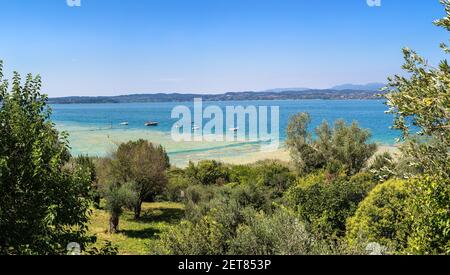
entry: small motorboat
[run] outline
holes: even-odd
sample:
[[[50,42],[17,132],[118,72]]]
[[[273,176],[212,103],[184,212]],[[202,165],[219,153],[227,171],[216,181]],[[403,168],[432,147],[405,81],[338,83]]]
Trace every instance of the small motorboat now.
[[[150,127],[154,127],[160,125],[158,124],[160,123],[156,122],[148,121],[150,122],[146,122],[145,125],[145,126]]]
[[[128,126],[129,124],[129,122],[123,122],[119,124],[122,126]]]
[[[232,132],[238,132],[239,130],[239,128],[235,127],[237,128],[230,128],[229,131]]]

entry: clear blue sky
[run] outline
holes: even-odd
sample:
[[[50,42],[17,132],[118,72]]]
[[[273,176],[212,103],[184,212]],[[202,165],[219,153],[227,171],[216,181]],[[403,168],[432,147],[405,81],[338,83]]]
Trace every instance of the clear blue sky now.
[[[326,88],[337,84],[352,83],[385,82],[386,76],[401,72],[402,57],[401,48],[406,45],[417,50],[434,63],[442,57],[438,44],[448,39],[448,33],[432,25],[432,21],[443,16],[444,12],[438,0],[382,0],[382,7],[369,7],[365,0],[81,0],[82,6],[71,8],[66,5],[66,0],[0,0],[0,59],[4,59],[6,72],[40,73],[44,80],[44,91],[51,96],[88,95],[113,95],[133,93],[178,92],[214,93],[235,91],[293,87]]]

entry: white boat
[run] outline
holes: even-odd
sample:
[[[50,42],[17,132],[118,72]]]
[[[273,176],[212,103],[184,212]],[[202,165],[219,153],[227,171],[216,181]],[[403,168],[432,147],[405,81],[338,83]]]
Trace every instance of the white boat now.
[[[230,128],[229,131],[231,132],[235,132],[239,131],[239,128],[237,127],[235,128]]]
[[[128,126],[129,124],[129,122],[123,122],[119,124],[122,126]]]

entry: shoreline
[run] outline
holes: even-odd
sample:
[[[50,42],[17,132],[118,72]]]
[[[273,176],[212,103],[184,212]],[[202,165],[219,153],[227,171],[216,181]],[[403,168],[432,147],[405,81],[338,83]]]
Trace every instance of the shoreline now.
[[[92,127],[87,127],[80,125],[68,125],[60,124],[56,126],[61,130],[69,131],[69,143],[71,147],[71,153],[74,155],[88,155],[94,157],[104,157],[110,155],[120,143],[140,139],[149,140],[155,144],[159,144],[165,147],[169,155],[172,165],[176,167],[183,168],[187,166],[190,161],[196,163],[202,160],[215,160],[224,163],[238,165],[244,165],[266,160],[276,160],[286,162],[290,162],[291,158],[283,141],[280,141],[280,147],[270,152],[261,150],[261,144],[245,142],[176,142],[171,139],[169,134],[165,132],[151,130],[131,129],[107,129],[99,131]],[[398,150],[398,145],[384,143],[381,141],[377,142],[379,147],[376,154],[380,154],[385,152],[389,152],[394,155]]]
[[[269,160],[273,160],[285,162],[290,162],[291,158],[289,152],[286,148],[281,148],[271,152],[262,151],[245,153],[240,155],[222,157],[214,158],[205,158],[205,160],[214,160],[219,161],[225,164],[236,165],[247,165],[255,163],[261,161]],[[387,152],[394,156],[394,157],[399,154],[399,150],[398,145],[379,145],[377,151],[374,156],[382,154]],[[177,167],[182,168],[186,168],[187,164],[185,165],[176,165]],[[195,163],[198,161],[192,161]],[[189,162],[189,160],[186,161]]]

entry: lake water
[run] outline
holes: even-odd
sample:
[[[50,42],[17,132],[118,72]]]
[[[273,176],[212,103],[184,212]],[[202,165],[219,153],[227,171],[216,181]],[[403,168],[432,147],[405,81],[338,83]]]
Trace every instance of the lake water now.
[[[171,103],[92,104],[52,105],[53,112],[52,119],[59,129],[67,131],[70,135],[69,141],[74,155],[85,154],[96,156],[105,156],[114,150],[119,143],[142,138],[165,146],[173,162],[177,164],[185,163],[188,159],[197,160],[207,158],[220,158],[226,156],[238,156],[257,151],[259,144],[244,142],[177,142],[173,141],[170,134],[172,127],[179,119],[171,119],[172,108],[179,105],[184,105],[193,110],[193,102],[183,103]],[[228,106],[270,106],[279,106],[280,114],[280,139],[282,143],[285,139],[285,132],[290,116],[299,112],[309,112],[312,118],[311,130],[325,120],[332,122],[338,119],[343,119],[348,122],[357,121],[361,126],[370,130],[373,136],[372,141],[391,146],[400,133],[390,129],[393,120],[392,116],[384,114],[388,107],[380,100],[344,100],[340,101],[316,100],[302,100],[300,101],[238,101],[216,102],[203,102],[204,109],[211,105],[217,105],[223,110]],[[148,121],[156,121],[160,124],[156,127],[147,127],[143,124]],[[120,122],[129,122],[129,126],[121,126]]]

